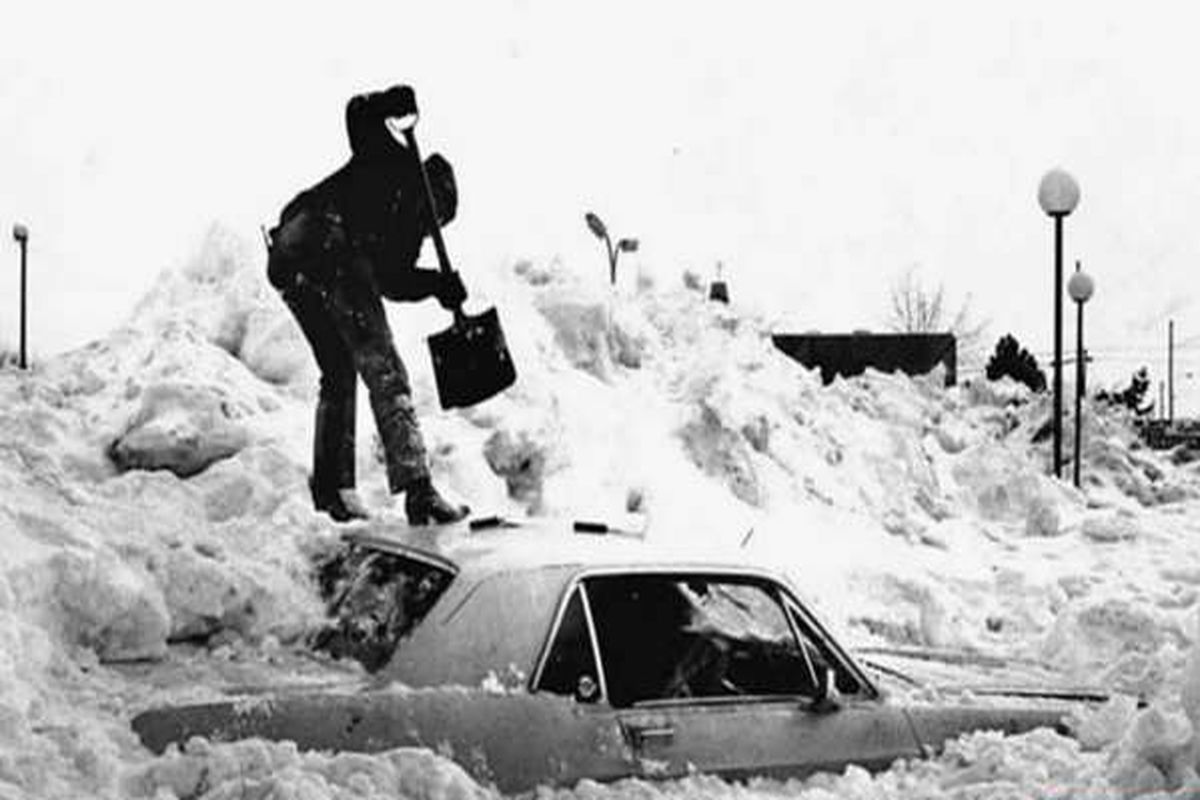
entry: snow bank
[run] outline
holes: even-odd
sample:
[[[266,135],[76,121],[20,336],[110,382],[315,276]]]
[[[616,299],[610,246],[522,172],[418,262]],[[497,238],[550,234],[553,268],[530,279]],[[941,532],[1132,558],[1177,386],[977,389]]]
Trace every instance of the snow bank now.
[[[1107,781],[1102,757],[1081,752],[1077,742],[1041,729],[1021,736],[1005,738],[993,733],[973,734],[951,744],[944,755],[933,761],[902,763],[876,776],[859,767],[851,767],[840,774],[822,773],[806,780],[782,782],[756,779],[744,786],[726,783],[710,776],[699,776],[660,785],[628,780],[607,787],[585,783],[572,792],[543,793],[544,797],[633,798],[711,797],[716,798],[767,798],[790,797],[802,800],[870,800],[900,797],[941,798],[1005,798],[1024,797],[1071,798],[1118,798],[1124,795]]]
[[[141,406],[128,423],[128,429],[116,438],[109,449],[110,457],[119,469],[167,469],[183,479],[203,471],[217,461],[234,455],[249,443],[250,432],[235,420],[234,413],[225,397],[210,387],[177,383],[152,385],[143,392]]]
[[[683,541],[718,537],[774,561],[848,642],[950,648],[1042,662],[1072,681],[1098,681],[1154,700],[1149,710],[1118,700],[1079,728],[1096,753],[1046,731],[1008,739],[984,733],[962,739],[936,762],[899,765],[873,778],[858,769],[786,784],[758,781],[739,788],[705,776],[667,784],[580,785],[574,795],[794,795],[810,797],[1118,796],[1193,786],[1199,700],[1195,621],[1200,587],[1197,473],[1138,447],[1126,420],[1099,405],[1086,410],[1083,490],[1048,477],[1047,401],[1010,382],[943,388],[938,379],[874,373],[828,385],[771,347],[769,323],[737,307],[709,303],[695,288],[639,286],[615,292],[575,277],[563,263],[525,263],[468,276],[472,305],[497,305],[520,375],[511,391],[474,409],[439,411],[423,338],[449,321],[433,302],[390,309],[439,485],[485,512],[612,516],[633,509],[649,516],[651,536]],[[336,527],[310,510],[306,491],[315,373],[304,339],[262,276],[262,252],[253,236],[217,226],[183,269],[164,272],[121,330],[26,373],[0,369],[0,680],[0,797],[112,796],[465,797],[488,793],[450,762],[423,750],[369,756],[298,754],[285,743],[195,744],[153,759],[134,740],[126,722],[134,710],[163,697],[218,692],[230,671],[252,669],[266,683],[292,676],[308,658],[300,643],[321,614],[309,558],[337,536]],[[400,513],[388,495],[363,391],[358,469],[361,493],[384,515]],[[195,649],[182,666],[171,661],[184,641]],[[167,658],[155,667],[123,663]]]
[[[172,752],[126,778],[123,787],[130,797],[158,798],[164,790],[174,797],[236,798],[253,797],[287,797],[310,798],[341,797],[428,800],[471,800],[493,796],[475,783],[460,766],[427,750],[399,749],[371,757],[357,754],[300,754],[291,743],[271,743],[258,740],[215,746],[197,738],[181,751]]]

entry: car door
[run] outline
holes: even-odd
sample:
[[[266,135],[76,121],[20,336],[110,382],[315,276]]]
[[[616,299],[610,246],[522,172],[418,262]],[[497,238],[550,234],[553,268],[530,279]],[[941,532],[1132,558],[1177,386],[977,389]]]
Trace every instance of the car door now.
[[[904,712],[886,704],[779,585],[761,576],[724,574],[651,574],[596,575],[585,579],[586,601],[592,618],[604,693],[641,774],[666,777],[697,771],[732,777],[752,775],[795,776],[854,763],[869,768],[883,768],[898,758],[920,756],[920,750]]]
[[[524,769],[533,783],[571,785],[583,779],[612,780],[640,773],[637,758],[627,741],[616,714],[607,701],[603,674],[595,647],[595,631],[583,586],[573,585],[559,609],[533,679],[533,698],[542,698],[543,709],[558,709],[555,725],[532,733],[542,740],[539,747],[526,749]],[[529,752],[542,752],[535,765],[529,763]]]
[[[670,703],[655,707],[647,705],[619,713],[622,728],[643,773],[663,777],[684,775],[694,771],[716,774],[729,779],[762,776],[782,778],[801,777],[820,771],[839,771],[852,763],[871,770],[885,769],[897,759],[921,755],[903,712],[876,702],[851,703],[836,709],[815,711],[799,700]]]

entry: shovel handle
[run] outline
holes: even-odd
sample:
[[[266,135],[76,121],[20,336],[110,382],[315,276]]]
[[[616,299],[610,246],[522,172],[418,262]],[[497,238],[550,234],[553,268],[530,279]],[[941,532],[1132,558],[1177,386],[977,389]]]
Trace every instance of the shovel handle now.
[[[435,246],[440,269],[444,275],[451,275],[454,271],[448,255],[438,222],[438,210],[430,179],[419,149],[415,134],[415,120],[414,124],[404,129],[404,135],[407,143],[416,159],[430,217],[430,227]],[[455,327],[462,327],[465,323],[465,315],[460,304],[453,309]]]
[[[404,136],[417,162],[428,210],[431,218],[430,223],[440,268],[445,273],[450,274],[453,270],[438,223],[438,211],[436,201],[425,165],[422,159],[415,135],[415,125],[404,129]]]

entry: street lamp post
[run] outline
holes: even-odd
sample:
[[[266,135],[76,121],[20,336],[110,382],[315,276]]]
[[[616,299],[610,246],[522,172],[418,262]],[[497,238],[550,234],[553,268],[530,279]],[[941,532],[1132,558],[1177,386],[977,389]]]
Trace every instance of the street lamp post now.
[[[12,234],[20,249],[20,310],[19,367],[23,370],[27,368],[26,332],[27,329],[26,316],[27,253],[28,229],[22,224],[18,223],[13,225]]]
[[[1085,392],[1086,369],[1084,356],[1083,333],[1083,306],[1093,295],[1095,286],[1092,277],[1081,270],[1077,261],[1076,271],[1069,280],[1067,288],[1068,294],[1077,306],[1077,330],[1075,419],[1074,452],[1074,470],[1073,481],[1076,488],[1080,487],[1081,462],[1082,414],[1082,398]]]
[[[637,239],[621,238],[614,246],[610,238],[605,225],[596,214],[589,212],[585,216],[585,220],[589,228],[597,238],[604,242],[607,250],[610,270],[610,284],[615,286],[617,261],[621,252],[637,252],[639,244]]]
[[[617,262],[621,252],[636,252],[638,248],[638,240],[627,238],[618,239],[615,248],[610,238],[606,226],[596,214],[588,211],[585,215],[585,222],[594,235],[605,244],[609,262],[610,286],[610,296],[607,304],[606,319],[606,330],[610,335],[612,330],[613,298],[615,291]]]
[[[1054,386],[1054,407],[1052,420],[1054,473],[1056,477],[1061,477],[1062,425],[1062,351],[1063,233],[1063,221],[1077,206],[1080,196],[1079,186],[1072,176],[1064,170],[1055,168],[1045,174],[1039,185],[1038,200],[1043,211],[1054,219],[1055,227],[1054,337],[1055,353]]]

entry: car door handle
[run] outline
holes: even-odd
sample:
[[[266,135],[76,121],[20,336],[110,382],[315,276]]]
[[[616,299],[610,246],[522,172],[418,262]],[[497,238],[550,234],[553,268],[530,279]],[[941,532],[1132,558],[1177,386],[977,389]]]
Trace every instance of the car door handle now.
[[[639,748],[651,743],[666,744],[674,740],[675,729],[672,725],[664,723],[623,723],[623,728],[627,738],[632,746]]]

